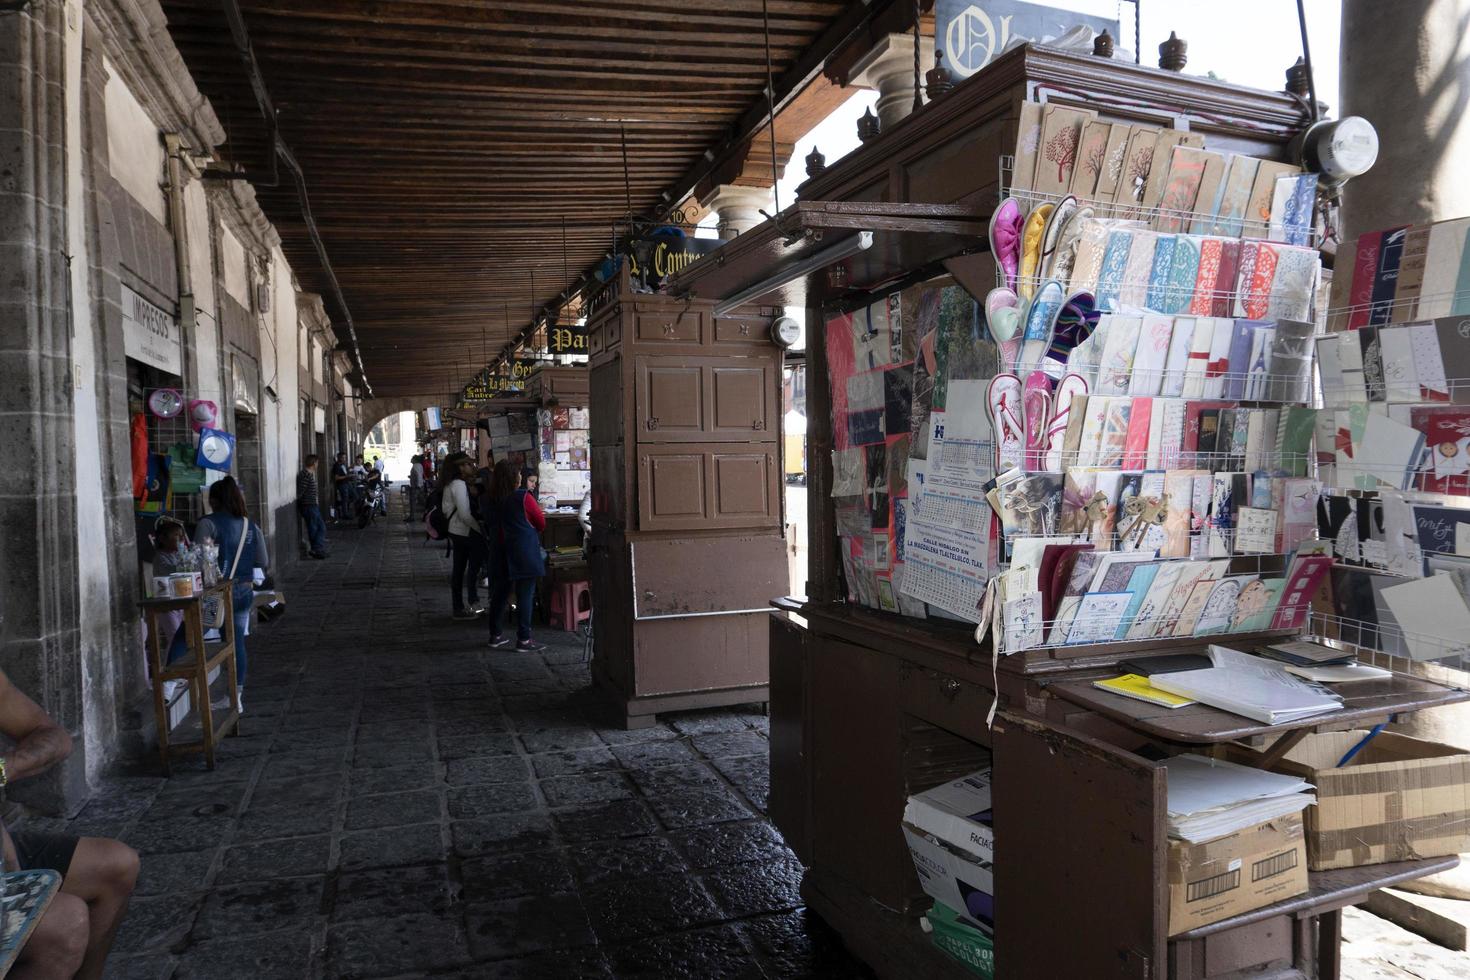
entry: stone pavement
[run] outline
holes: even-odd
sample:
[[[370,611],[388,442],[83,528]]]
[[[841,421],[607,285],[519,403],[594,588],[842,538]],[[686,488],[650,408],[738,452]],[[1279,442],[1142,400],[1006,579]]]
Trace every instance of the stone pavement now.
[[[241,737],[226,740],[216,772],[194,763],[165,781],[152,766],[113,778],[70,825],[72,832],[117,836],[143,852],[140,886],[118,938],[108,976],[119,978],[581,977],[746,978],[867,976],[831,932],[800,908],[798,863],[762,816],[768,790],[766,720],[756,709],[676,715],[654,729],[624,733],[601,722],[578,636],[537,630],[550,649],[537,656],[486,649],[486,624],[451,622],[444,553],[395,519],[364,531],[332,529],[330,560],[306,564],[288,587],[288,614],[254,634]]]

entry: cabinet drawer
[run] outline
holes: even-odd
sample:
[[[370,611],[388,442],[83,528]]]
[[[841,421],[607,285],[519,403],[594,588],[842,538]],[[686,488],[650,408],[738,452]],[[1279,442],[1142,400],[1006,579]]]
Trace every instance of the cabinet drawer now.
[[[779,526],[781,510],[779,471],[775,445],[665,444],[638,447],[638,511],[641,531],[774,527]]]
[[[702,312],[690,311],[638,313],[636,317],[636,339],[640,342],[658,342],[696,344],[701,343]]]
[[[714,342],[719,345],[736,344],[769,343],[769,321],[759,317],[726,316],[714,318]]]
[[[989,741],[986,721],[994,696],[990,691],[978,685],[937,671],[905,665],[900,674],[901,702],[905,711],[982,745]]]

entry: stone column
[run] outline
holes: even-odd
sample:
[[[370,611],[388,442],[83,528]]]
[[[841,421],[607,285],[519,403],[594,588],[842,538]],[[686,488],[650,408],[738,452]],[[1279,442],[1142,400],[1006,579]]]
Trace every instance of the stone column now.
[[[61,0],[38,0],[20,12],[0,13],[0,324],[0,474],[0,534],[5,542],[5,561],[0,563],[0,668],[75,738],[72,757],[46,773],[14,785],[11,797],[54,814],[79,808],[86,798],[81,672],[74,460],[74,419],[68,302],[70,289],[66,256],[65,57],[66,10]]]
[[[767,219],[759,212],[763,209],[769,212],[774,207],[772,189],[734,184],[725,184],[717,187],[711,193],[700,198],[699,202],[702,207],[717,213],[717,230],[720,238],[732,238],[757,226]]]
[[[910,33],[888,35],[853,65],[848,74],[849,86],[874,89],[879,93],[876,109],[882,131],[886,131],[913,111],[915,94],[914,39]],[[923,84],[923,73],[934,64],[934,38],[925,35],[920,41],[918,86]]]
[[[1380,134],[1380,154],[1371,172],[1352,181],[1344,191],[1342,241],[1350,247],[1360,232],[1470,215],[1470,113],[1470,0],[1344,0],[1342,16],[1340,78],[1342,115],[1359,115],[1369,120]]]

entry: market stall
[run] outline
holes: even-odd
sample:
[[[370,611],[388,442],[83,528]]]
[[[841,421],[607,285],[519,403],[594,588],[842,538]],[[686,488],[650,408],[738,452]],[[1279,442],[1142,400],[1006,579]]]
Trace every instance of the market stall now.
[[[676,276],[670,291],[693,301],[805,304],[808,324],[809,597],[776,602],[786,615],[771,622],[771,817],[807,866],[802,895],[882,977],[965,976],[965,966],[1002,977],[1206,977],[1243,972],[1335,976],[1339,910],[1376,889],[1452,866],[1466,838],[1385,816],[1366,828],[1327,823],[1327,798],[1347,791],[1316,770],[1363,751],[1386,786],[1414,783],[1370,734],[1413,711],[1470,699],[1452,641],[1395,647],[1383,610],[1415,610],[1430,594],[1466,606],[1457,578],[1435,583],[1409,549],[1396,584],[1350,582],[1352,565],[1401,551],[1418,515],[1400,509],[1389,531],[1363,503],[1344,510],[1329,491],[1341,481],[1376,500],[1415,481],[1423,454],[1355,389],[1372,358],[1346,339],[1335,349],[1349,407],[1326,412],[1313,391],[1313,334],[1323,314],[1315,177],[1292,162],[1289,143],[1306,122],[1301,99],[1029,44],[1009,53],[802,186],[800,202]],[[1413,752],[1438,764],[1446,795],[1409,804],[1465,817],[1466,756],[1421,742]],[[1281,798],[1259,811],[1228,787],[1226,757],[1245,763],[1230,774]],[[1335,860],[1327,853],[1352,835],[1409,844]],[[1182,795],[1195,781],[1222,794],[1210,807]],[[1266,769],[1308,770],[1312,784]],[[1320,807],[1301,816],[1313,787]]]
[[[770,314],[745,308],[726,314],[707,301],[682,301],[660,293],[634,292],[625,267],[588,302],[591,363],[592,530],[589,555],[597,615],[593,680],[612,697],[629,728],[651,725],[657,712],[766,701],[769,597],[785,590],[779,422],[780,350],[769,338]]]

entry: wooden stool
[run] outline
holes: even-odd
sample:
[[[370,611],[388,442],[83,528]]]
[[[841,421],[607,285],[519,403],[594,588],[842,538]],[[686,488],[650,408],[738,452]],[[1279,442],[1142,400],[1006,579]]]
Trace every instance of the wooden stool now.
[[[590,619],[592,602],[589,582],[584,580],[557,583],[552,593],[550,607],[553,624],[568,632],[575,632],[581,623]]]
[[[201,595],[186,597],[163,596],[144,600],[139,604],[148,620],[150,669],[161,758],[166,776],[171,774],[171,755],[203,751],[208,769],[215,769],[215,748],[220,738],[236,732],[239,720],[232,582],[225,581],[206,589]],[[193,742],[171,743],[163,682],[177,679],[187,680],[201,722],[202,740]],[[208,653],[203,635],[202,616],[203,597],[217,595],[224,607],[224,624],[220,631],[226,642],[212,655]],[[162,637],[161,623],[165,613],[181,609],[184,614],[183,632],[189,652],[173,664],[164,663],[173,637]],[[209,673],[220,666],[226,670],[229,709],[216,724],[209,692]]]

